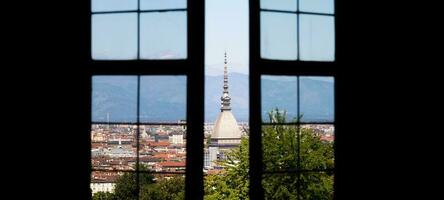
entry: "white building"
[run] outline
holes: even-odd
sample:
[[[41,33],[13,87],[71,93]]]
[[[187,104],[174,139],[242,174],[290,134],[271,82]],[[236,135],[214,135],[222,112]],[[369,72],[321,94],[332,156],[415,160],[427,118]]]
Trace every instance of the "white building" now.
[[[170,136],[169,137],[169,142],[172,144],[182,144],[180,145],[184,144],[183,135],[181,134],[175,134]]]
[[[107,182],[93,182],[89,184],[92,191],[92,194],[94,194],[98,192],[107,192],[114,193],[115,183]]]

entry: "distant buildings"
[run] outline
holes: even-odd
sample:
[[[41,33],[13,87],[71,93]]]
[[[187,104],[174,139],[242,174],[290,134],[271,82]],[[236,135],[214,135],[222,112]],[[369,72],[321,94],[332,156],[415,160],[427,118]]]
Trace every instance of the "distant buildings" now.
[[[90,185],[90,189],[91,187],[92,194],[94,194],[98,192],[108,192],[112,193],[114,192],[115,184],[114,182],[91,182]]]
[[[139,154],[139,163],[145,165],[149,170],[159,172],[185,172],[186,160],[186,128],[182,125],[140,125],[139,152],[137,152],[137,126],[129,125],[93,125],[91,129],[91,162],[93,170],[90,187],[93,193],[100,192],[113,192],[116,180],[121,174],[112,171],[119,170],[129,171],[134,170],[137,158]],[[166,178],[171,175],[167,174],[162,176]]]
[[[169,142],[172,144],[178,145],[177,144],[183,145],[184,143],[183,137],[185,137],[181,134],[174,134],[170,136],[169,137]]]
[[[98,192],[110,192],[110,193],[114,192],[115,184],[116,179],[120,176],[118,173],[112,172],[93,172],[91,175],[91,180],[90,187],[93,195],[94,194]]]

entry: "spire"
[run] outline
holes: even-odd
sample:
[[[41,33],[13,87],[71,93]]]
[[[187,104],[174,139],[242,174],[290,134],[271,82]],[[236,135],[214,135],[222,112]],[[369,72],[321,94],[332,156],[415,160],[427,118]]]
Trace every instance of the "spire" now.
[[[225,56],[224,63],[224,77],[223,94],[221,98],[221,112],[227,110],[231,110],[230,103],[231,98],[229,97],[228,86],[228,80],[227,63],[227,53],[225,52],[224,58]]]

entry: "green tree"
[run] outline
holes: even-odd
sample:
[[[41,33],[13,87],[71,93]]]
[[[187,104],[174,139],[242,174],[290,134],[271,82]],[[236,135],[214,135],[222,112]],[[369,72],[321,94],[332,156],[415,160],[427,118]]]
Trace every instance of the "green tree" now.
[[[176,176],[169,179],[162,179],[160,180],[154,184],[146,184],[141,187],[140,199],[143,200],[181,200],[185,198],[185,193],[184,195],[185,187],[185,180],[183,176],[179,175],[180,176]]]
[[[211,143],[211,134],[209,134],[206,139],[206,143],[204,144],[204,148],[208,148],[210,143]]]
[[[141,200],[181,200],[185,198],[185,180],[182,175],[178,175],[171,178],[161,178],[156,180],[152,174],[148,173],[139,173],[139,180],[140,190],[141,191],[137,191],[136,182],[136,173],[132,172],[126,172],[119,177],[116,182],[114,193],[109,193],[99,192],[93,195],[93,200],[136,200],[139,192],[139,196]],[[146,166],[140,165],[139,170],[144,171],[148,170]]]
[[[298,165],[298,159],[297,152],[299,147],[300,155],[300,165],[302,169],[325,169],[334,167],[333,154],[333,144],[328,142],[323,142],[318,135],[314,134],[312,130],[308,128],[300,128],[300,133],[299,138],[300,146],[298,143],[298,128],[294,126],[282,125],[264,125],[262,128],[262,137],[264,170],[269,171],[277,171],[297,169]],[[205,199],[209,200],[230,199],[248,199],[248,139],[243,138],[240,146],[229,153],[226,160],[219,162],[225,168],[220,174],[208,175],[205,179]],[[297,175],[293,173],[285,173],[281,174],[268,174],[264,175],[262,183],[266,199],[297,199]],[[304,173],[300,175],[301,199],[332,199],[333,189],[333,175],[326,173]],[[276,109],[268,113],[271,122],[282,123],[286,123],[286,112]],[[299,120],[302,116],[292,120],[295,121]]]
[[[137,199],[137,193],[138,193],[136,184],[136,180],[137,176],[136,173],[126,172],[128,173],[125,173],[117,179],[114,191],[114,195],[117,199],[122,200],[132,200]],[[139,173],[139,182],[140,186],[141,186],[154,183],[154,177],[152,174],[146,173]],[[147,167],[143,165],[139,165],[139,170],[144,171],[148,171]]]
[[[240,199],[248,199],[249,176],[248,171],[249,166],[248,161],[248,138],[242,138],[239,148],[236,148],[226,154],[226,160],[220,161],[218,164],[224,167],[224,171],[222,173],[213,175],[209,175],[205,177],[205,199],[210,200],[223,200],[227,199],[231,200]]]
[[[113,193],[107,192],[98,192],[93,195],[92,200],[117,200],[114,195]]]

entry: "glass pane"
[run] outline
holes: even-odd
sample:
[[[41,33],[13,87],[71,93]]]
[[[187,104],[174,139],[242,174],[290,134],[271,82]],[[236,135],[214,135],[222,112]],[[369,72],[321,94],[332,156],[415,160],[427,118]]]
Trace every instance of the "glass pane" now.
[[[326,16],[310,15],[300,14],[300,60],[317,61],[335,61],[335,36],[334,21],[334,17],[330,16]]]
[[[297,140],[297,131],[296,126],[290,125],[262,125],[262,143],[263,157],[264,171],[269,172],[275,172],[289,170],[293,170],[297,168],[297,149],[298,145]]]
[[[265,12],[261,12],[261,57],[266,59],[287,60],[296,60],[297,58],[297,14],[277,13]]]
[[[92,14],[92,58],[96,60],[128,60],[137,58],[137,13],[121,13],[119,14]]]
[[[180,9],[187,8],[187,1],[185,0],[140,0],[141,11],[142,10],[148,10],[167,9]]]
[[[94,124],[91,128],[91,161],[93,169],[106,170],[135,170],[136,154],[136,143],[137,126],[133,125],[120,125],[98,124]]]
[[[94,76],[92,79],[92,122],[137,122],[137,76]]]
[[[187,19],[186,12],[168,12],[164,13],[140,13],[140,55],[142,59],[183,59],[187,58]]]
[[[296,0],[260,0],[260,8],[263,9],[283,10],[286,11],[296,11],[297,7],[297,5]]]
[[[141,166],[140,170],[143,171],[170,172],[181,172],[185,173],[186,159],[186,124],[181,125],[140,125],[139,160]]]
[[[313,170],[332,169],[334,168],[334,125],[316,124],[309,124],[307,125],[302,125],[300,131],[300,149],[301,169]]]
[[[294,121],[297,117],[297,78],[294,76],[262,76],[261,80],[262,114],[262,120],[265,122],[278,122],[282,123],[282,120],[274,118],[271,114],[276,113],[277,108],[280,116],[285,114],[285,122],[290,122]]]
[[[306,122],[334,122],[334,77],[300,77],[300,113],[302,116],[301,121]]]
[[[299,0],[300,11],[311,12],[326,13],[333,14],[334,12],[334,0]]]
[[[307,200],[316,199],[322,199],[329,200],[333,199],[334,191],[334,175],[333,173],[325,172],[306,172],[308,173],[303,173],[302,172],[300,181],[301,183],[301,199]]]
[[[137,0],[91,0],[91,9],[93,12],[106,11],[120,11],[137,10],[137,4],[138,4]]]
[[[296,174],[286,173],[281,173],[277,174],[264,174],[262,177],[262,185],[264,192],[264,199],[279,199],[294,200],[298,199],[297,196],[298,195],[297,190],[297,186],[298,178]]]
[[[90,186],[93,198],[94,199],[112,199],[107,197],[113,196],[115,191],[116,182],[120,177],[123,173],[108,171],[93,171],[91,174],[91,181]]]
[[[142,76],[140,83],[140,122],[177,122],[180,120],[186,120],[186,76]]]

